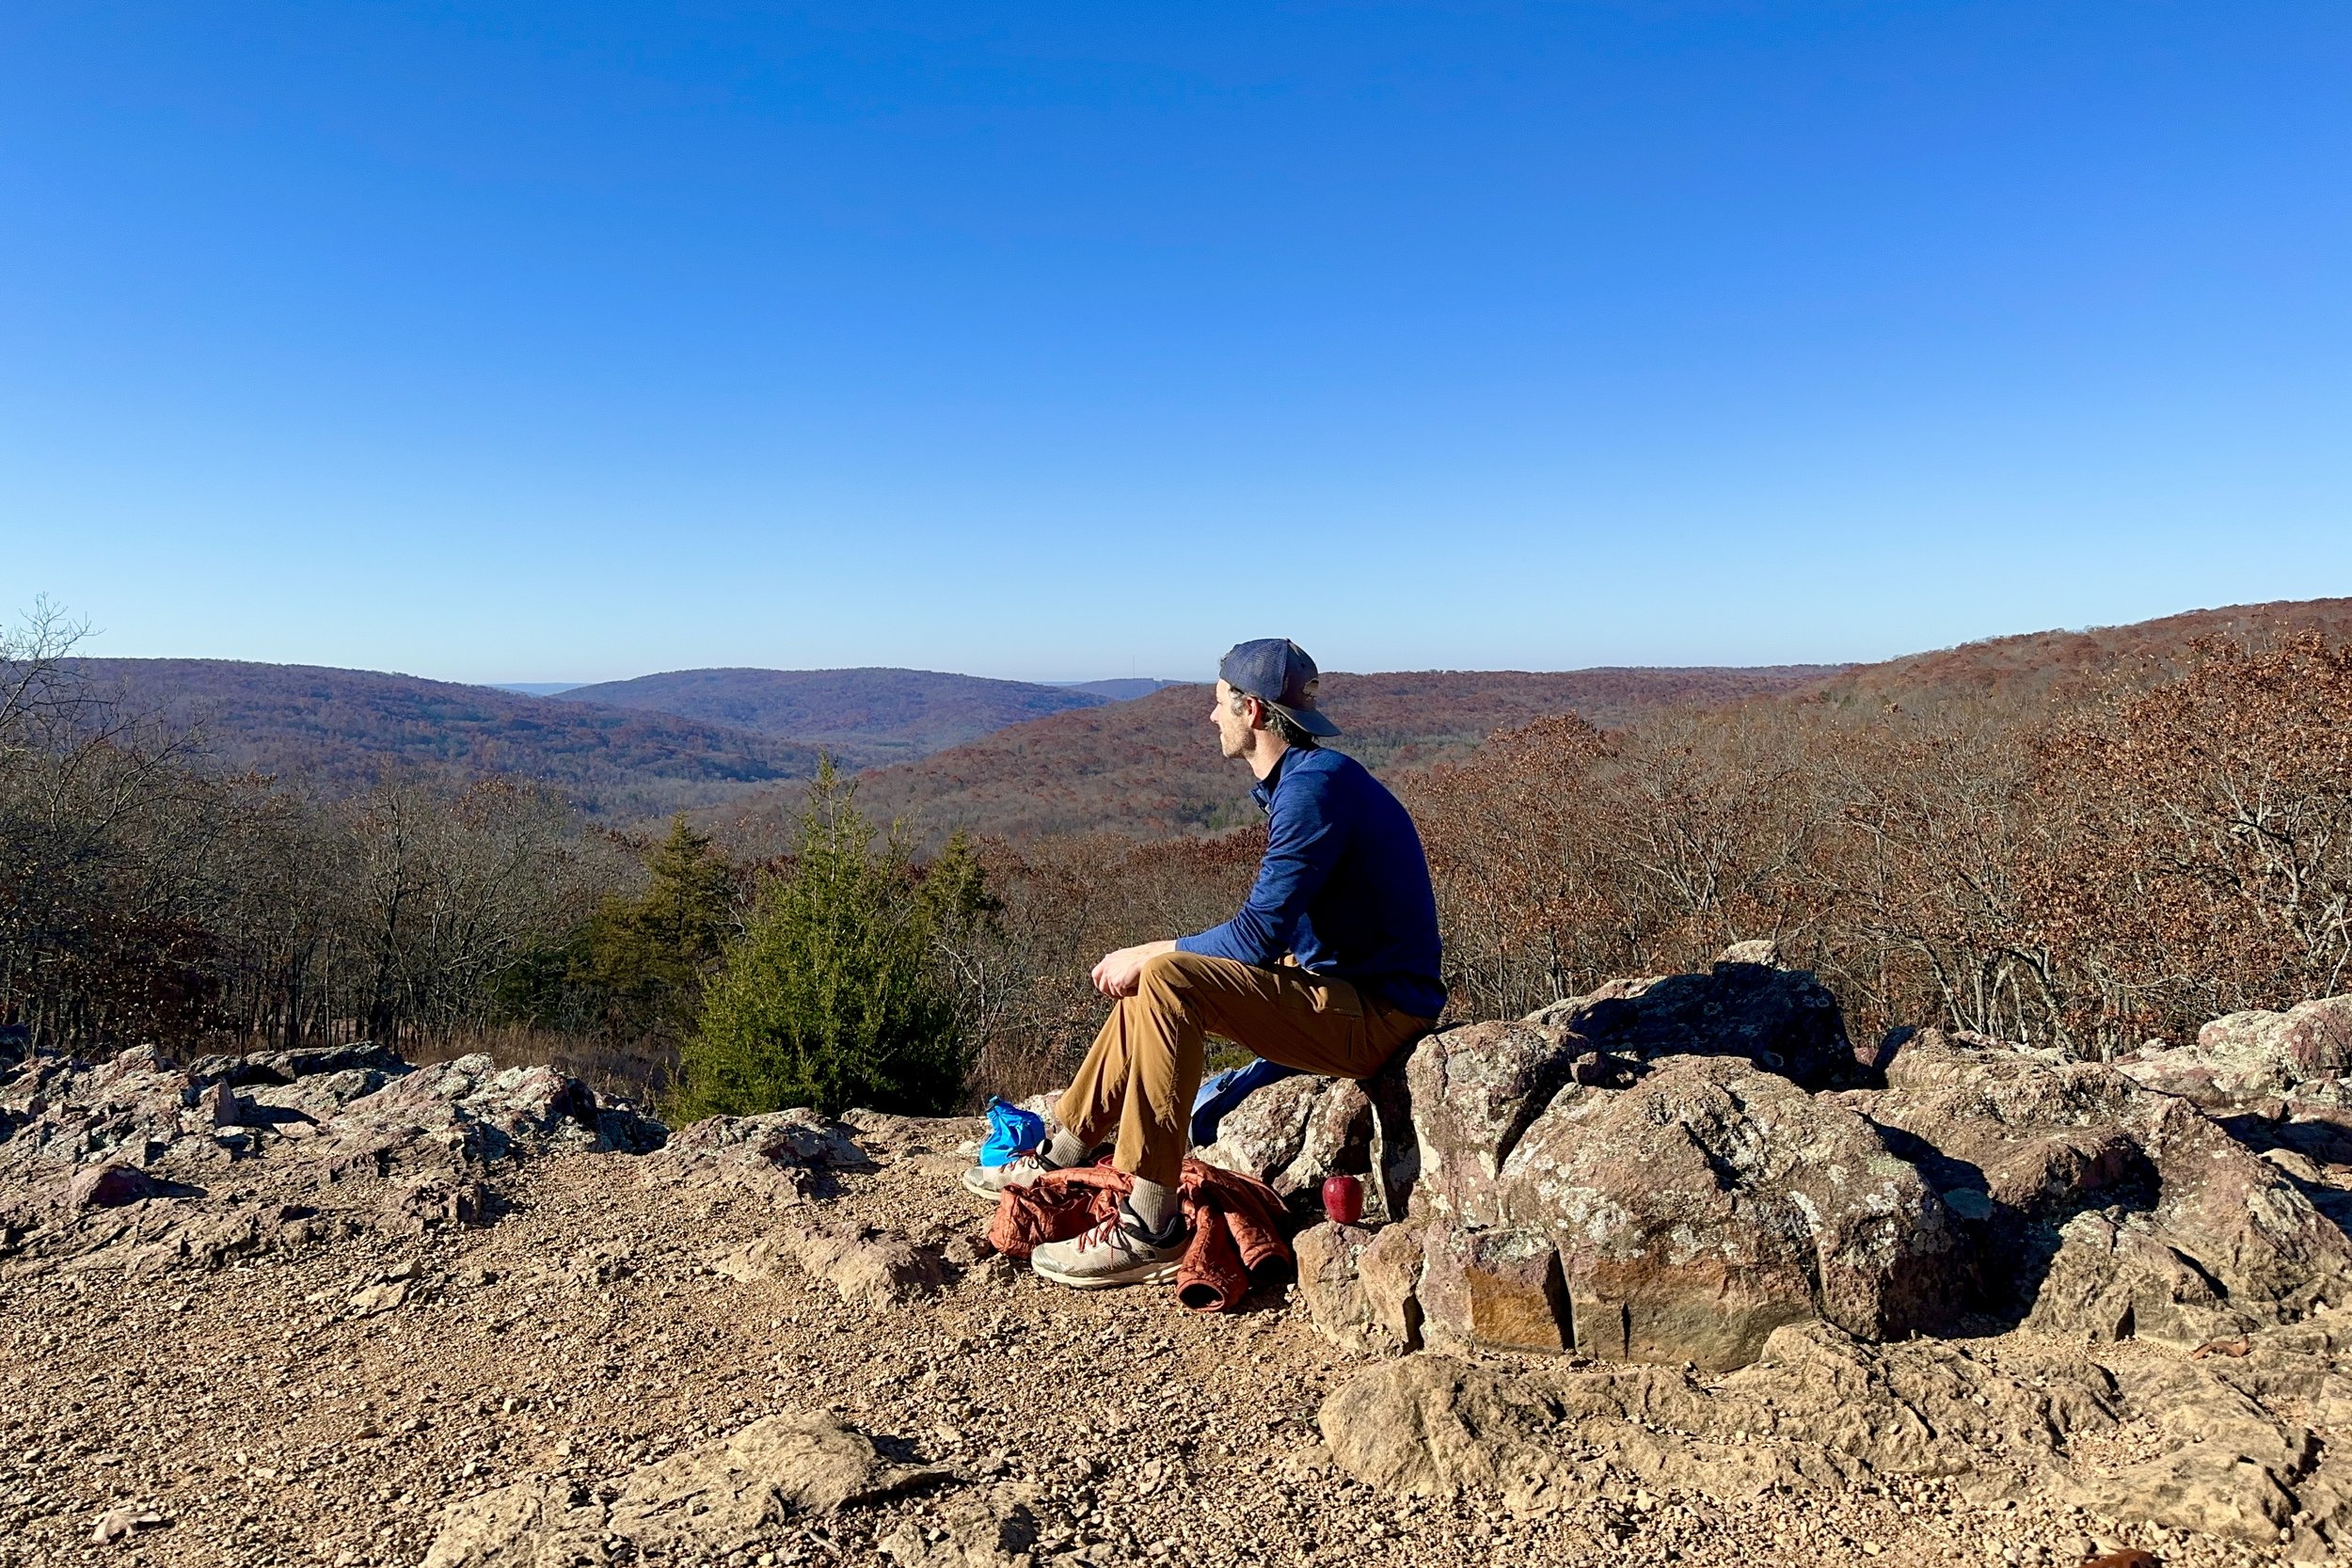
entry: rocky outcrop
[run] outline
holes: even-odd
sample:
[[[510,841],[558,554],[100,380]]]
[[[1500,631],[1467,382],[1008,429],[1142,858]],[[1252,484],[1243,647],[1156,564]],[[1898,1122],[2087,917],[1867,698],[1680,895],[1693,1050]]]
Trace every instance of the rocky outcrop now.
[[[2219,1122],[2124,1070],[1935,1030],[1916,1032],[1891,1056],[1883,1088],[1807,1089],[1861,1074],[1810,975],[1725,961],[1708,974],[1627,981],[1515,1023],[1469,1024],[1422,1041],[1397,1077],[1412,1131],[1410,1205],[1422,1262],[1413,1289],[1421,1339],[1434,1349],[1575,1350],[1613,1358],[1727,1369],[1745,1364],[1781,1325],[1819,1319],[1869,1341],[1949,1330],[1963,1308],[2091,1338],[2142,1338],[2189,1347],[2352,1297],[2352,1243],[2331,1212],[2352,1220],[2352,1184],[2317,1158],[2332,1148],[2251,1148],[2247,1121]],[[1401,1307],[1372,1330],[1361,1243],[1319,1251],[1308,1303],[1328,1338],[1358,1354],[1403,1342]],[[2261,1037],[2278,1061],[2328,1065],[2336,1014],[2316,1005],[2264,1022],[2225,1019],[2217,1037]],[[1295,1141],[1309,1098],[1296,1091],[1258,1114]],[[1685,1057],[1658,1053],[1661,1042],[1707,1036],[1708,1051]],[[1269,1165],[1295,1144],[1274,1139]]]
[[[2231,1014],[2203,1024],[2193,1046],[2153,1045],[2117,1064],[2120,1070],[2150,1087],[2182,1096],[2207,1109],[2233,1109],[2263,1099],[2284,1097],[2308,1081],[2338,1079],[2352,1073],[2352,994],[2304,1002],[2283,1012],[2253,1010]]]
[[[1404,1072],[1418,1153],[1410,1212],[1427,1218],[1417,1293],[1422,1337],[1432,1347],[1576,1350],[1620,1358],[1732,1367],[1753,1358],[1775,1327],[1817,1316],[1875,1339],[1947,1325],[1964,1267],[1952,1220],[1928,1181],[1855,1111],[1731,1053],[1648,1059],[1595,1051],[1564,1023],[1534,1021],[1465,1026],[1422,1042]],[[1310,1297],[1329,1338],[1352,1350],[1364,1344],[1360,1285],[1346,1278],[1362,1248],[1316,1259],[1325,1275]]]
[[[218,1082],[238,1088],[291,1085],[302,1080],[326,1078],[351,1072],[377,1074],[379,1082],[412,1071],[410,1065],[391,1049],[368,1042],[198,1058],[184,1069],[191,1083],[199,1087]]]
[[[95,1065],[49,1057],[25,1065],[0,1090],[0,1105],[15,1113],[12,1132],[0,1146],[0,1168],[22,1169],[106,1162],[149,1167],[171,1153],[241,1157],[269,1146],[343,1164],[358,1164],[390,1150],[379,1164],[429,1162],[443,1157],[477,1164],[562,1148],[634,1148],[660,1141],[663,1130],[623,1107],[600,1107],[586,1085],[542,1066],[501,1069],[485,1054],[415,1069],[376,1046],[264,1053],[250,1058],[211,1057],[185,1069],[172,1067],[145,1046]]]
[[[611,1148],[617,1142],[601,1124],[596,1098],[584,1084],[542,1066],[499,1069],[487,1055],[473,1054],[400,1073],[373,1091],[351,1100],[316,1126],[323,1132],[318,1148],[307,1152],[339,1174],[370,1165],[379,1176],[396,1168],[442,1164],[486,1164],[523,1154],[564,1148]]]
[[[2117,1069],[2146,1087],[2187,1099],[2216,1117],[2242,1143],[2271,1157],[2274,1165],[2340,1227],[2352,1227],[2352,995],[2304,1002],[2282,1012],[2250,1011],[2229,1015],[2205,1024],[2193,1044],[2177,1047],[2154,1043],[2116,1063]]]
[[[1322,1404],[1322,1438],[1279,1463],[1423,1497],[1472,1491],[1547,1524],[1479,1537],[1497,1554],[1573,1548],[1648,1507],[1845,1518],[1877,1508],[1885,1543],[1925,1504],[1976,1505],[1973,1525],[2073,1508],[2324,1558],[2352,1539],[2352,1491],[2332,1440],[2351,1424],[2352,1243],[2328,1217],[2334,1146],[2315,1141],[2334,1094],[2325,1008],[2228,1022],[2208,1057],[2260,1060],[2263,1075],[2200,1079],[2210,1113],[2128,1063],[2108,1068],[1957,1034],[1898,1031],[1885,1057],[1855,1064],[1801,974],[1748,949],[1699,975],[1626,980],[1525,1021],[1470,1025],[1427,1039],[1366,1085],[1297,1077],[1251,1099],[1207,1154],[1281,1187],[1302,1211],[1334,1171],[1372,1178],[1371,1223],[1303,1229],[1295,1297],[1321,1335],[1371,1364]],[[663,1129],[557,1072],[467,1058],[425,1068],[342,1047],[173,1066],[144,1051],[94,1066],[37,1059],[0,1075],[1,1278],[97,1299],[167,1270],[217,1269],[362,1237],[343,1257],[290,1259],[286,1353],[324,1332],[412,1350],[470,1332],[497,1348],[475,1365],[580,1354],[580,1336],[657,1313],[729,1332],[638,1340],[640,1387],[655,1398],[711,1355],[739,1362],[658,1433],[629,1418],[638,1467],[598,1474],[589,1402],[489,1422],[490,1402],[437,1387],[404,1432],[359,1409],[336,1435],[392,1458],[432,1420],[490,1445],[437,1470],[436,1505],[488,1467],[508,1484],[449,1506],[428,1560],[439,1564],[874,1560],[908,1568],[1083,1568],[1156,1544],[1118,1535],[1097,1505],[1159,1497],[1295,1418],[1299,1355],[1209,1424],[1169,1406],[1161,1383],[1122,1384],[1087,1433],[1128,1459],[1041,1465],[1005,1424],[1099,1358],[1123,1378],[1231,1358],[1121,1311],[1073,1338],[1070,1310],[973,1238],[955,1180],[983,1130],[978,1120],[790,1111]],[[924,1436],[876,1440],[841,1423],[930,1401]],[[172,1526],[141,1497],[89,1511],[120,1541]],[[804,1386],[823,1386],[832,1415],[771,1418],[723,1432]],[[774,1343],[820,1345],[823,1382],[789,1383]],[[532,1426],[561,1474],[516,1470]],[[660,1216],[623,1235],[610,1222],[626,1207]],[[146,1305],[137,1332],[167,1331],[175,1314]],[[569,1344],[542,1325],[548,1311],[573,1313]],[[915,1461],[918,1450],[955,1458],[958,1478]],[[204,1280],[170,1284],[202,1310]],[[381,1389],[412,1386],[405,1355]]]
[[[803,1107],[755,1116],[709,1117],[676,1131],[638,1166],[640,1180],[684,1189],[740,1189],[785,1207],[815,1192],[821,1172],[868,1168],[873,1164],[851,1129]]]
[[[1849,1097],[1926,1171],[1970,1234],[1979,1288],[1988,1306],[2029,1312],[2035,1327],[2107,1338],[2135,1335],[2187,1345],[2242,1326],[2295,1321],[2323,1303],[2352,1299],[2352,1241],[2287,1178],[2185,1100],[2151,1090],[2114,1068],[1923,1032],[1891,1064],[1884,1092]]]
[[[1753,1365],[1714,1380],[1663,1368],[1496,1370],[1429,1353],[1389,1362],[1340,1387],[1321,1407],[1321,1434],[1341,1466],[1359,1481],[1408,1496],[1486,1494],[1514,1513],[1539,1513],[1632,1484],[1726,1497],[1831,1488],[1890,1476],[1950,1478],[1966,1496],[2010,1497],[2025,1485],[2055,1491],[2107,1514],[2275,1546],[2282,1528],[2320,1545],[2347,1526],[2345,1481],[2298,1421],[2281,1412],[2288,1399],[2328,1419],[2346,1411],[2339,1313],[2327,1327],[2264,1331],[2236,1357],[2170,1361],[2121,1377],[2082,1354],[2045,1344],[2018,1347],[1999,1358],[1934,1340],[1871,1346],[1821,1323],[1781,1328]],[[2154,1425],[2156,1452],[2113,1473],[2090,1471],[2070,1455],[2070,1443],[2137,1421]]]
[[[355,1222],[321,1220],[303,1196],[337,1183],[385,1181],[387,1198],[373,1222],[404,1230],[484,1224],[495,1206],[482,1178],[516,1161],[565,1150],[635,1152],[658,1144],[667,1130],[624,1105],[600,1105],[585,1085],[546,1067],[500,1068],[484,1054],[415,1069],[380,1047],[362,1045],[209,1057],[181,1069],[142,1046],[98,1064],[45,1057],[24,1063],[0,1086],[0,1171],[15,1191],[0,1213],[0,1256],[85,1268],[112,1263],[135,1275],[176,1267],[219,1268],[233,1259],[330,1239]],[[246,1202],[247,1178],[264,1170],[278,1197]],[[215,1186],[228,1188],[225,1203],[212,1200]]]
[[[1579,1087],[1557,1096],[1509,1155],[1500,1183],[1502,1222],[1555,1244],[1576,1319],[1572,1343],[1599,1354],[1729,1369],[1753,1359],[1774,1328],[1815,1315],[1873,1340],[1947,1326],[1962,1266],[1948,1214],[1924,1178],[1854,1112],[1734,1058],[1665,1060],[1624,1090]]]
[[[164,1062],[151,1047],[136,1047],[100,1064],[40,1057],[20,1067],[0,1089],[0,1106],[8,1134],[0,1144],[0,1169],[33,1177],[46,1169],[105,1162],[146,1167],[153,1164],[183,1137],[212,1138],[216,1130],[213,1111],[198,1112],[198,1085]]]

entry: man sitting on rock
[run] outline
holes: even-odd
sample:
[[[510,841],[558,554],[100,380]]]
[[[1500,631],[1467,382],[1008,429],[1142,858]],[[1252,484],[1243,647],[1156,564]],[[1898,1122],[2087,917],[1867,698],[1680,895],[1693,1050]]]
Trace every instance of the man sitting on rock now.
[[[1250,895],[1233,919],[1200,933],[1108,953],[1091,971],[1096,989],[1118,1002],[1057,1108],[1047,1142],[1005,1164],[968,1170],[964,1186],[986,1199],[1087,1159],[1102,1140],[1115,1136],[1112,1165],[1136,1179],[1120,1212],[1080,1237],[1037,1247],[1032,1264],[1041,1275],[1080,1289],[1172,1280],[1188,1237],[1177,1191],[1193,1101],[1202,1076],[1205,1034],[1222,1036],[1271,1062],[1310,1073],[1366,1079],[1429,1027],[1445,1005],[1434,895],[1423,849],[1406,809],[1359,763],[1316,742],[1339,730],[1315,709],[1316,664],[1293,641],[1272,638],[1238,644],[1221,661],[1212,714],[1225,757],[1244,760],[1259,781],[1252,796],[1268,818],[1268,844]]]

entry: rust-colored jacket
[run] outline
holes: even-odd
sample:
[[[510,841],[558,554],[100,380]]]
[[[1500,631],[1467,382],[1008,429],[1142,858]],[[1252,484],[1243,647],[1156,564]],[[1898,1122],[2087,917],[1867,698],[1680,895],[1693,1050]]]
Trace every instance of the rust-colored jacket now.
[[[1240,1302],[1255,1278],[1272,1278],[1295,1266],[1295,1256],[1283,1234],[1284,1207],[1279,1196],[1263,1182],[1187,1158],[1183,1164],[1179,1190],[1191,1238],[1178,1273],[1178,1298],[1184,1306],[1202,1312],[1227,1310]],[[1004,1189],[989,1234],[990,1243],[1012,1258],[1026,1258],[1037,1244],[1072,1238],[1117,1212],[1135,1179],[1104,1164],[1050,1171],[1029,1185]]]

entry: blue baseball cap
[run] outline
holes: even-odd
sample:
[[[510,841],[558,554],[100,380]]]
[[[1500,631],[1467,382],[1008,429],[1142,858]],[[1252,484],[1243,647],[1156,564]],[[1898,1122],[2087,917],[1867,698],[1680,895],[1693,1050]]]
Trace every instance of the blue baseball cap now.
[[[1311,735],[1327,737],[1341,733],[1338,727],[1315,709],[1318,668],[1305,651],[1287,639],[1263,639],[1236,644],[1220,661],[1218,675],[1233,689],[1266,703]]]

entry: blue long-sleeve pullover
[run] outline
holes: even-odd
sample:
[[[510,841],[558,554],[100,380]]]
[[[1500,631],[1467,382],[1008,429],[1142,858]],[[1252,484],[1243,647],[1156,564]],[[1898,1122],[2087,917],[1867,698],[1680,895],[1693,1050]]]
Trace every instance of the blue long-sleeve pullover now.
[[[1181,950],[1270,967],[1290,954],[1308,971],[1349,981],[1387,1006],[1413,1016],[1435,1019],[1444,1006],[1437,915],[1426,859],[1414,824],[1401,802],[1356,760],[1331,750],[1294,748],[1252,792],[1268,817],[1268,845],[1251,893],[1238,914],[1218,927],[1178,940]]]

